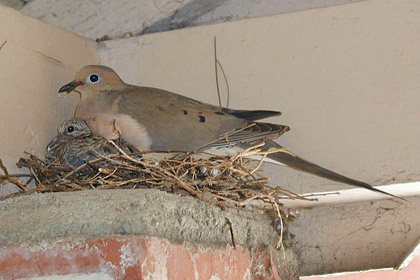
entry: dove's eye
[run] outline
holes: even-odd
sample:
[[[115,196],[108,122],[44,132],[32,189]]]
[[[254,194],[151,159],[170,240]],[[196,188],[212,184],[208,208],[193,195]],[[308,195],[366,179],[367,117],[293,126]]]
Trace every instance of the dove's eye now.
[[[74,126],[68,126],[67,128],[67,132],[70,133],[74,132],[75,129]]]
[[[93,73],[89,75],[86,82],[93,84],[94,84],[100,81],[100,77],[97,73]]]

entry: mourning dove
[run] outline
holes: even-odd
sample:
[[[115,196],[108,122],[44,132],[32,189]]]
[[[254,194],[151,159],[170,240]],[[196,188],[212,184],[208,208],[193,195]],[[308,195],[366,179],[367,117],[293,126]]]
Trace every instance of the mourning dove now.
[[[92,133],[85,121],[81,119],[71,119],[61,124],[58,129],[58,135],[51,140],[47,147],[47,158],[54,159],[59,159],[60,162],[67,164],[73,167],[77,167],[93,159],[111,154],[118,154],[118,149],[106,140],[104,137],[92,134]],[[124,152],[129,153],[137,152],[136,149],[124,141],[122,141],[120,146]]]
[[[81,96],[75,112],[75,117],[86,120],[91,130],[95,133],[109,139],[114,139],[120,136],[139,150],[186,150],[191,151],[210,143],[209,147],[221,147],[242,146],[263,140],[266,142],[265,149],[273,147],[282,148],[278,144],[271,141],[290,129],[286,126],[268,123],[254,122],[264,118],[281,115],[278,111],[255,110],[237,110],[220,107],[200,102],[184,96],[156,88],[135,86],[127,84],[109,67],[96,65],[82,67],[73,81],[61,87],[58,92],[68,92],[77,91]],[[284,149],[281,152],[270,154],[270,158],[277,162],[299,170],[332,180],[360,187],[393,196],[366,183],[346,177],[303,159],[291,152]],[[231,132],[231,137],[224,137]]]

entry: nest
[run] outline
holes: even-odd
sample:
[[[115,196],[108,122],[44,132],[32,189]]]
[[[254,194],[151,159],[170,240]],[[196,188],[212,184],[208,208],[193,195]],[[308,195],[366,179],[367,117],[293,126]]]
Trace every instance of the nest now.
[[[0,175],[5,179],[19,187],[19,192],[5,197],[36,192],[65,192],[92,189],[121,189],[154,188],[174,193],[192,196],[196,198],[219,206],[223,208],[232,208],[261,214],[271,210],[274,215],[280,237],[278,246],[281,246],[283,231],[284,219],[288,217],[288,213],[281,204],[280,199],[307,199],[280,187],[273,187],[268,184],[269,178],[261,176],[260,171],[263,160],[268,154],[277,150],[263,152],[259,149],[263,144],[252,147],[235,156],[226,157],[205,153],[200,154],[184,152],[161,156],[164,152],[154,154],[161,154],[160,159],[149,157],[145,154],[127,154],[118,147],[114,142],[110,141],[119,150],[119,154],[113,154],[90,161],[76,168],[61,163],[57,161],[45,161],[29,153],[26,158],[21,158],[17,165],[21,168],[25,167],[29,169],[31,174],[28,182],[22,183],[18,180],[19,175]],[[248,158],[255,155],[263,156],[259,162]],[[36,187],[28,187],[31,180],[35,180]]]

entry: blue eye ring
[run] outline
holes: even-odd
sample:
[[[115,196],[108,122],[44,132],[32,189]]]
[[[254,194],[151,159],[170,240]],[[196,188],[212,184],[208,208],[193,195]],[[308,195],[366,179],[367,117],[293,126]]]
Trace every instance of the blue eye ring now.
[[[86,82],[88,83],[95,84],[101,81],[101,78],[99,74],[95,73],[92,73],[87,77]]]

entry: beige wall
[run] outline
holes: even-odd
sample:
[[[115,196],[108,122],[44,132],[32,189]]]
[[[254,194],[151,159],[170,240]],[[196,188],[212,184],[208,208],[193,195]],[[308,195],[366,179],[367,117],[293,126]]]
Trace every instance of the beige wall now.
[[[18,157],[22,156],[24,151],[43,155],[46,144],[56,132],[56,126],[63,120],[72,116],[77,96],[58,96],[57,89],[64,83],[83,65],[97,62],[97,57],[94,42],[76,36],[68,32],[23,15],[13,9],[0,6],[0,45],[6,42],[0,50],[0,94],[1,98],[0,107],[0,129],[1,133],[0,144],[0,155],[2,159],[7,161],[12,168]]]
[[[306,158],[345,174],[376,185],[398,182],[415,181],[420,180],[420,116],[418,112],[420,104],[420,31],[420,6],[414,2],[373,0],[357,3],[275,16],[181,30],[126,39],[104,42],[100,53],[103,63],[115,68],[127,82],[159,87],[212,103],[217,103],[213,54],[213,36],[217,37],[219,59],[222,63],[230,83],[232,108],[271,109],[283,111],[283,115],[273,121],[290,125],[292,130],[281,138],[280,143]],[[266,167],[275,182],[288,186],[300,192],[331,190],[348,187],[283,168]]]

